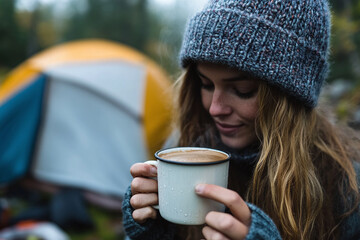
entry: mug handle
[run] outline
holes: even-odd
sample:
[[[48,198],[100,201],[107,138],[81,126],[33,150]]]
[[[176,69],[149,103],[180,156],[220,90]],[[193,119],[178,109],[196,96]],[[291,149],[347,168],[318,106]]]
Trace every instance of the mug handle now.
[[[149,165],[155,166],[156,167],[158,166],[158,162],[155,160],[149,160],[145,162],[143,162]],[[159,205],[153,205],[152,207],[155,209],[159,210]],[[157,180],[157,177],[149,177],[152,179]]]

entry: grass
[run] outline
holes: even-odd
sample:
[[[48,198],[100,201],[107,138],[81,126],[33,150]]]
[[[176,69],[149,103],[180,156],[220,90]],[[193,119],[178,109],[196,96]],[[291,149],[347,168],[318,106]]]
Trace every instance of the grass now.
[[[95,229],[81,232],[77,231],[68,231],[67,233],[71,240],[121,240],[125,239],[122,226],[122,217],[120,212],[110,212],[112,211],[102,209],[96,206],[89,206],[88,209],[93,221],[94,221]]]
[[[85,202],[86,210],[93,223],[94,228],[79,229],[74,226],[67,227],[62,231],[72,240],[123,240],[125,239],[122,223],[122,215],[121,210],[109,210],[93,204]],[[37,210],[39,206],[45,207],[49,206],[54,194],[25,187],[20,183],[15,182],[15,183],[2,187],[0,185],[0,200],[6,200],[8,212],[9,213],[4,215],[5,219],[0,219],[0,231],[5,226],[6,220],[20,215],[28,210],[36,208]],[[70,207],[67,211],[71,211]]]

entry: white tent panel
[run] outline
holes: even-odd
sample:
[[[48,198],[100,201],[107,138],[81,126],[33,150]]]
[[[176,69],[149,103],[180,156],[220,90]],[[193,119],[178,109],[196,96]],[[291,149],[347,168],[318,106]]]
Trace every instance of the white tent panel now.
[[[64,81],[68,81],[73,83],[82,85],[95,91],[103,93],[106,96],[122,104],[132,110],[135,114],[142,115],[143,111],[144,91],[146,81],[146,68],[142,65],[118,60],[114,61],[71,63],[54,67],[44,71],[51,76],[54,76],[57,80]]]
[[[112,102],[98,94],[57,78],[53,78],[48,81],[49,85],[49,90],[43,126],[37,146],[37,150],[34,161],[33,170],[34,176],[41,180],[59,184],[80,187],[100,193],[122,196],[132,180],[129,171],[131,165],[137,162],[146,160],[147,156],[142,127],[141,119],[137,118],[126,111],[119,104]]]

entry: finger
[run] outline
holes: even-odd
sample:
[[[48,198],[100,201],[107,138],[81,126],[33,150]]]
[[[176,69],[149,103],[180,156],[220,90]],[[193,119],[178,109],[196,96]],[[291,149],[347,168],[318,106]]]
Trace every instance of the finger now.
[[[226,237],[226,236],[219,232],[215,230],[208,226],[205,226],[202,230],[202,232],[204,236],[206,239],[217,240],[227,240],[230,239]]]
[[[153,179],[145,178],[141,177],[137,177],[133,179],[131,183],[131,191],[133,195],[137,194],[138,193],[157,193],[158,191],[157,181]]]
[[[198,184],[195,189],[196,193],[200,196],[215,200],[216,201],[222,203],[229,208],[234,217],[238,219],[246,225],[250,227],[251,219],[251,212],[249,208],[243,199],[239,195],[239,194],[234,191],[216,185],[208,184]]]
[[[138,209],[143,208],[148,206],[157,205],[158,203],[158,196],[156,193],[144,194],[139,193],[134,195],[130,198],[130,202],[131,206],[135,209]]]
[[[149,207],[142,208],[134,210],[132,216],[135,221],[139,223],[144,223],[147,219],[152,218],[152,219],[156,219],[157,215],[157,211],[153,208],[149,206]]]
[[[133,165],[132,165],[130,169],[130,172],[131,174],[134,178],[137,177],[141,176],[146,177],[156,177],[157,175],[157,168],[154,166],[149,164],[143,163],[137,163]]]
[[[249,227],[244,224],[237,219],[233,216],[229,214],[225,213],[215,212],[211,212],[206,215],[205,222],[213,229],[218,232],[222,233],[231,239],[240,239],[245,239],[248,233],[249,229]]]

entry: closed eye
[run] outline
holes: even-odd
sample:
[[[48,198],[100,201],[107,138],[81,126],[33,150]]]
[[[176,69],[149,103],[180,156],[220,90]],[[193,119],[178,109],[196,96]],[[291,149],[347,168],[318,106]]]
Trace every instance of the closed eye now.
[[[205,83],[201,82],[201,88],[205,90],[210,91],[214,90],[214,84],[210,83]]]
[[[214,85],[212,81],[205,76],[199,72],[198,71],[198,76],[200,83],[200,87],[203,89],[208,91],[212,91],[214,89]]]
[[[254,87],[254,80],[250,79],[247,75],[243,74],[243,75],[230,78],[223,79],[224,86],[227,86],[227,90],[228,89],[233,92],[236,96],[243,99],[247,99],[251,98],[257,93],[258,89],[257,84],[255,86],[257,87]],[[215,87],[214,83],[206,76],[200,72],[198,71],[197,71],[201,89],[203,89],[207,91],[214,91]]]
[[[243,99],[247,99],[251,98],[256,94],[258,89],[256,89],[246,92],[242,92],[235,88],[234,87],[234,91],[237,96]]]

